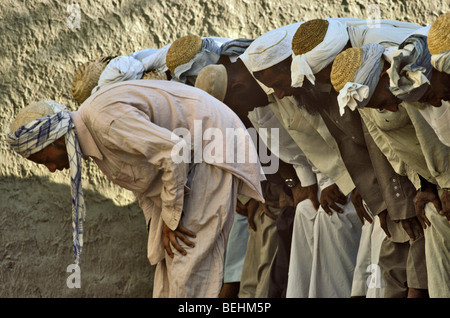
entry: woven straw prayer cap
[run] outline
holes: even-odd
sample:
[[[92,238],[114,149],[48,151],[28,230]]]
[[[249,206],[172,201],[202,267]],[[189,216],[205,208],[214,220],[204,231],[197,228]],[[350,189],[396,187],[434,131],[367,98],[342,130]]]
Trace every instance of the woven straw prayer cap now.
[[[304,23],[300,25],[293,37],[292,42],[292,50],[295,55],[299,55],[304,54],[310,51],[323,41],[328,30],[329,23],[327,20],[319,19],[314,19]]]
[[[169,70],[174,74],[177,67],[186,63],[193,59],[196,55],[202,48],[202,40],[199,36],[195,35],[189,35],[182,37],[173,42],[168,51],[166,57],[166,64]]]
[[[205,91],[217,99],[223,102],[224,101],[227,89],[227,75],[226,68],[221,64],[210,64],[201,70],[198,75],[194,86]]]
[[[142,79],[145,80],[168,80],[166,73],[161,71],[149,71],[144,73]]]
[[[450,50],[450,11],[440,16],[436,21],[435,20],[429,30],[427,42],[429,50],[431,54],[439,54],[446,51]]]
[[[49,115],[53,115],[55,113],[52,107],[47,103],[43,101],[38,101],[31,104],[20,110],[14,120],[11,124],[10,128],[10,132],[13,133],[17,131],[20,127],[28,124],[36,119]]]
[[[72,95],[77,102],[81,104],[90,96],[93,88],[97,86],[100,76],[112,57],[108,57],[104,58],[100,58],[89,61],[79,66],[72,82],[71,89]]]
[[[360,48],[350,48],[338,54],[333,62],[330,77],[331,82],[335,90],[338,92],[344,87],[347,82],[353,82],[357,71],[361,67],[363,59],[364,51]]]

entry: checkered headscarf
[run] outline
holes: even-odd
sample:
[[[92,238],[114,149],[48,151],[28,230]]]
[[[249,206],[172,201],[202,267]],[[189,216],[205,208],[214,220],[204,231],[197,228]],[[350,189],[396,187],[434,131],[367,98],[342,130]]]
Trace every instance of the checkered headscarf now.
[[[81,182],[82,158],[81,151],[72,121],[68,109],[61,105],[51,101],[44,101],[53,108],[55,114],[38,118],[20,127],[14,132],[8,133],[7,140],[12,148],[17,152],[26,158],[35,153],[43,149],[65,135],[66,147],[69,159],[71,180],[72,208],[72,218],[73,240],[74,256],[76,264],[80,264],[80,257],[83,244],[83,222],[85,215],[85,207]]]

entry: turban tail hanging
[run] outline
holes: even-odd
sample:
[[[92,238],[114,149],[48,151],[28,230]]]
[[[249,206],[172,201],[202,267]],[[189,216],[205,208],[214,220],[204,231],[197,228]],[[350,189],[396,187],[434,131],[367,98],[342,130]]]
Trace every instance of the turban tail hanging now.
[[[70,168],[72,203],[72,219],[73,241],[73,248],[75,263],[79,265],[81,258],[81,253],[83,245],[83,223],[85,216],[85,207],[81,182],[81,178],[82,158],[81,151],[72,121],[68,110],[63,106],[51,101],[43,101],[50,105],[55,112],[55,114],[42,117],[34,120],[27,124],[20,127],[14,132],[10,132],[7,136],[7,141],[14,150],[26,158],[35,153],[43,149],[63,136],[65,137],[67,151],[69,160]]]

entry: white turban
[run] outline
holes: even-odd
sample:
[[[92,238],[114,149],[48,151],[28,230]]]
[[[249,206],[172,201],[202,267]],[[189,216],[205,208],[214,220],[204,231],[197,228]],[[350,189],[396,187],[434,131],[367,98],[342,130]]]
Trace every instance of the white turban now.
[[[168,68],[166,64],[166,56],[168,51],[172,44],[172,43],[169,44],[159,49],[153,54],[143,57],[140,59],[144,66],[145,71],[159,71],[164,72],[168,70]]]
[[[96,92],[101,88],[112,84],[124,81],[132,80],[141,79],[145,70],[142,62],[131,56],[120,56],[111,60],[108,64],[105,69],[100,76],[97,86],[92,90],[92,94]]]
[[[201,49],[195,56],[195,57],[188,62],[184,64],[177,66],[174,71],[174,76],[173,80],[179,81],[183,83],[189,83],[193,85],[195,84],[195,81],[200,71],[206,66],[212,64],[216,64],[220,58],[221,48],[213,38],[202,38],[202,45]]]
[[[347,82],[339,92],[338,98],[337,96],[341,116],[345,111],[345,106],[349,107],[352,111],[358,108],[362,108],[366,106],[370,100],[377,86],[381,74],[383,63],[382,57],[385,49],[383,46],[375,43],[369,43],[361,47],[363,54],[361,66],[357,69],[352,82]]]
[[[247,57],[248,64],[247,67],[250,67],[251,72],[257,72],[271,67],[281,62],[292,55],[292,35],[285,30],[273,30],[262,35],[252,42],[244,54],[244,58]]]
[[[431,56],[427,46],[427,37],[419,34],[414,34],[406,39],[399,47],[399,50],[394,54],[391,66],[388,71],[390,78],[390,90],[395,96],[404,101],[411,102],[418,101],[425,93],[429,86],[432,73]]]
[[[327,31],[323,41],[307,53],[298,55],[293,55],[293,59],[291,67],[292,87],[301,87],[303,84],[305,75],[311,83],[315,84],[315,74],[319,72],[333,62],[335,58],[343,49],[349,41],[349,36],[347,30],[346,24],[336,20],[328,19],[328,23],[329,23]]]

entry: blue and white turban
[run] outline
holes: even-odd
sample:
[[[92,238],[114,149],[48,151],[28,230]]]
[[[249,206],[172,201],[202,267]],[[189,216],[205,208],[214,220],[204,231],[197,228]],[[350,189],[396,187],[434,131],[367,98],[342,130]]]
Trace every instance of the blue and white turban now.
[[[250,45],[254,40],[252,39],[241,38],[232,40],[226,42],[220,46],[220,55],[224,55],[232,57],[236,57],[239,56],[245,52],[245,51]]]
[[[450,50],[448,50],[437,54],[433,54],[431,58],[431,63],[435,69],[441,72],[446,72],[444,73],[450,74]]]
[[[188,62],[184,64],[177,66],[174,71],[174,75],[173,79],[184,83],[188,83],[195,84],[195,81],[198,74],[205,66],[212,64],[216,64],[220,58],[221,50],[220,45],[211,38],[203,38],[201,50]]]
[[[66,147],[69,159],[71,184],[72,206],[73,251],[76,265],[80,263],[80,258],[83,245],[83,223],[85,216],[85,207],[81,181],[82,159],[82,155],[78,140],[76,135],[74,126],[67,108],[53,101],[41,101],[51,106],[54,113],[35,119],[23,124],[14,131],[7,134],[7,140],[13,150],[26,158],[33,154],[38,152],[51,144],[63,136],[65,137]],[[26,113],[28,109],[23,109],[21,113]]]
[[[394,54],[392,63],[390,69],[387,71],[390,76],[390,91],[398,98],[407,102],[414,102],[419,100],[425,93],[429,87],[433,68],[431,61],[431,54],[428,49],[426,36],[418,34],[414,34],[406,39],[399,47],[398,51]]]

